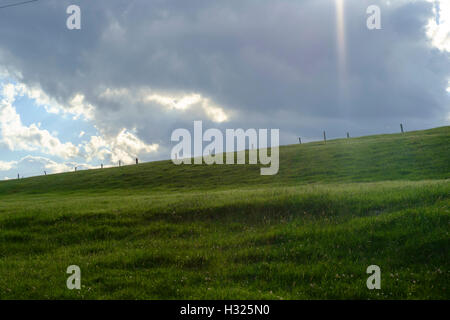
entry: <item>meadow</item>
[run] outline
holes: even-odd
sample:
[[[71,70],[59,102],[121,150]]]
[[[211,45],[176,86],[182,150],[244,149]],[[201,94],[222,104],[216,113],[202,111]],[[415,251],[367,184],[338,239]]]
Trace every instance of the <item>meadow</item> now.
[[[450,183],[450,126],[429,130],[387,135],[380,135],[280,147],[280,170],[277,176],[260,176],[259,165],[174,165],[168,161],[50,175],[0,182],[0,299],[449,299],[450,281]],[[81,269],[82,290],[68,290],[66,285],[68,265],[78,265]],[[381,290],[368,290],[366,268],[373,264],[381,266]]]

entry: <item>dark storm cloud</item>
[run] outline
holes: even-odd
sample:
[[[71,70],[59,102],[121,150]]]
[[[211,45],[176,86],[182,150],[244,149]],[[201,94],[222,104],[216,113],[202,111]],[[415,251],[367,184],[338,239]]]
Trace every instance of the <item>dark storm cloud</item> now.
[[[444,124],[449,110],[449,99],[446,91],[449,74],[449,55],[432,48],[424,29],[432,14],[432,4],[418,1],[414,2],[400,1],[388,6],[384,1],[346,1],[347,70],[345,86],[339,84],[334,1],[324,0],[280,1],[272,0],[222,1],[129,1],[117,0],[77,1],[43,0],[36,3],[0,11],[0,64],[20,74],[26,84],[39,84],[50,95],[64,103],[76,93],[83,93],[88,101],[97,107],[95,121],[102,131],[111,134],[123,127],[136,128],[139,137],[150,143],[169,144],[171,130],[177,127],[192,127],[192,121],[202,116],[199,112],[168,111],[155,104],[135,100],[102,98],[101,93],[108,88],[125,88],[133,92],[144,89],[168,93],[198,93],[235,115],[228,123],[216,124],[207,121],[206,126],[233,127],[281,128],[281,143],[294,143],[296,135],[319,137],[323,128],[327,129],[331,137],[342,135],[347,131],[357,134],[392,131],[401,120],[413,128]],[[82,31],[66,30],[66,9],[69,4],[79,4],[82,10]],[[382,14],[382,30],[369,31],[366,27],[366,8],[372,4],[380,4]]]

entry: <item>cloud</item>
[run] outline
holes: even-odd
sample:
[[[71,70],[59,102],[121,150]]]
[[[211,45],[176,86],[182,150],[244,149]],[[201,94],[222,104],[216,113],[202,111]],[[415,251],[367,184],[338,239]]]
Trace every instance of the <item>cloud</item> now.
[[[65,162],[59,163],[45,157],[35,156],[28,155],[20,159],[20,160],[17,164],[17,169],[20,171],[25,173],[28,172],[36,174],[36,173],[43,174],[45,170],[48,173],[58,173],[72,171],[77,167],[77,170],[81,170],[95,168],[90,165],[85,163],[71,162]]]
[[[32,88],[28,88],[27,86],[22,84],[23,94],[25,94],[30,98],[35,100],[36,105],[44,107],[47,112],[57,114],[68,114],[72,115],[74,120],[81,118],[88,120],[92,120],[94,107],[90,104],[84,102],[84,96],[79,93],[75,94],[72,98],[68,100],[67,104],[63,105],[59,104],[55,99],[51,98],[41,89],[36,87]]]
[[[148,145],[138,138],[132,133],[125,129],[122,129],[117,136],[108,138],[97,136],[91,136],[89,141],[83,143],[82,148],[88,162],[94,159],[106,160],[109,163],[116,163],[120,161],[125,164],[133,163],[140,154],[147,153],[156,152],[159,147],[157,144]]]
[[[35,123],[28,126],[24,126],[21,121],[20,115],[16,111],[13,104],[17,95],[21,93],[22,87],[10,83],[3,86],[3,98],[0,102],[0,143],[4,144],[11,150],[26,150],[30,151],[39,149],[51,155],[55,155],[65,159],[76,157],[79,151],[77,147],[70,142],[62,143],[59,139],[55,137],[46,130],[42,130]]]
[[[11,161],[7,162],[3,161],[0,161],[0,171],[6,171],[11,169],[16,166],[17,162],[15,161]]]
[[[204,97],[198,93],[166,93],[156,92],[148,88],[136,89],[132,91],[126,88],[113,89],[108,88],[98,96],[105,103],[109,102],[120,101],[127,106],[141,104],[150,108],[151,108],[154,103],[162,109],[175,110],[185,116],[186,113],[196,114],[201,117],[205,117],[216,123],[228,121],[230,116],[223,108],[215,104],[208,98]],[[160,112],[164,112],[164,110],[159,110]]]
[[[128,1],[110,0],[107,5],[98,1],[78,1],[82,11],[82,30],[70,31],[65,28],[65,10],[70,1],[47,0],[36,5],[11,10],[0,21],[0,64],[7,73],[32,91],[39,104],[46,106],[49,112],[65,113],[91,121],[100,133],[77,146],[59,142],[38,128],[27,128],[8,137],[11,147],[56,144],[60,157],[78,153],[86,159],[104,159],[129,161],[140,152],[146,157],[167,157],[171,131],[176,128],[192,128],[192,120],[204,120],[205,125],[223,128],[281,128],[281,143],[294,143],[299,136],[315,139],[326,129],[330,138],[342,136],[348,131],[354,135],[396,131],[400,122],[417,129],[446,124],[450,105],[447,89],[450,71],[448,44],[448,13],[446,1],[439,1],[439,11],[433,2],[416,0],[378,1],[382,15],[382,30],[369,31],[366,27],[366,8],[374,2],[367,0],[345,0],[346,57],[346,84],[340,83],[336,38],[334,1],[324,0],[288,1],[284,0],[236,1]],[[27,136],[38,135],[35,141]]]
[[[45,105],[48,112],[53,113],[55,106],[45,93],[41,91],[27,89],[25,85],[10,83],[3,85],[2,94],[3,98],[0,102],[0,142],[7,146],[11,150],[15,150],[38,151],[65,159],[73,159],[79,157],[85,158],[88,162],[95,159],[106,160],[108,162],[116,162],[120,160],[124,162],[130,162],[141,154],[146,153],[154,152],[158,150],[158,144],[148,145],[126,129],[122,129],[117,135],[101,137],[97,136],[91,136],[89,141],[85,141],[77,146],[70,142],[62,143],[58,138],[51,134],[46,130],[40,129],[40,123],[28,126],[24,126],[19,115],[13,105],[17,96],[21,96],[25,95],[37,101],[37,105]],[[74,106],[81,106],[83,99],[79,96],[75,100]],[[80,138],[84,136],[84,130],[79,135]]]
[[[433,11],[435,18],[429,20],[427,27],[427,35],[431,40],[433,45],[440,50],[450,52],[450,2],[441,0],[440,1],[432,0],[428,1],[433,3]]]
[[[74,163],[58,163],[54,161],[44,157],[40,157],[28,155],[28,156],[22,158],[18,163],[18,170],[23,169],[28,171],[33,170],[39,170],[42,175],[44,170],[48,173],[57,173],[70,171],[74,171]]]
[[[26,177],[48,174],[65,172],[74,171],[76,166],[78,170],[83,170],[95,168],[96,167],[89,164],[70,161],[62,162],[57,162],[45,157],[28,155],[16,161],[4,162],[0,161],[0,171],[6,175],[3,180],[13,179],[17,178],[17,173],[22,177]]]

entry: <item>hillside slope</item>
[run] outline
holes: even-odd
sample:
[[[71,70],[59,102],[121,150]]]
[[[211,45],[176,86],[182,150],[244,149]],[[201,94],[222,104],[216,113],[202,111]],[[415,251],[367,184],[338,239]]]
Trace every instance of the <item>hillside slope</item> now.
[[[260,176],[259,165],[184,165],[176,166],[170,161],[161,161],[113,168],[82,171],[0,182],[0,195],[20,193],[38,194],[51,192],[64,193],[83,192],[142,191],[146,192],[161,191],[205,190],[241,187],[256,185],[295,185],[308,183],[351,182],[363,182],[401,180],[445,179],[450,178],[450,126],[421,131],[400,134],[380,135],[346,139],[331,140],[326,143],[317,142],[300,145],[281,146],[280,151],[280,168],[277,176]]]
[[[165,161],[108,169],[83,171],[0,182],[0,299],[352,299],[450,299],[450,211],[449,154],[450,126],[436,129],[393,135],[383,135],[282,147],[280,153],[280,173],[275,176],[260,176],[258,166],[243,165],[219,166],[177,166]],[[368,290],[366,268],[377,264],[382,271],[381,290]],[[71,264],[81,268],[81,290],[67,290],[67,270]]]

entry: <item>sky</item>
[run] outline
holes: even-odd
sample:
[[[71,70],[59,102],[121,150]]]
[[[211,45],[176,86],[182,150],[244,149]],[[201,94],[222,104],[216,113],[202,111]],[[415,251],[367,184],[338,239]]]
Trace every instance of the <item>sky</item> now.
[[[325,129],[329,139],[344,137],[348,131],[353,136],[398,132],[401,122],[407,131],[450,125],[450,1],[444,0],[225,0],[126,0],[40,0],[25,5],[0,8],[0,180],[52,173],[118,165],[118,161],[130,165],[137,157],[142,162],[169,158],[173,144],[170,140],[172,131],[178,128],[193,130],[193,121],[202,119],[204,128],[280,129],[280,144],[294,144],[300,136],[304,142],[320,140]],[[68,5],[77,4],[81,10],[81,30],[69,30],[66,25]],[[368,30],[366,8],[376,4],[381,10],[381,30]],[[2,0],[0,5],[13,4],[20,0]]]

